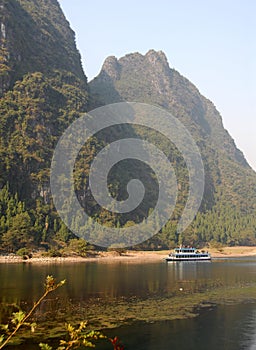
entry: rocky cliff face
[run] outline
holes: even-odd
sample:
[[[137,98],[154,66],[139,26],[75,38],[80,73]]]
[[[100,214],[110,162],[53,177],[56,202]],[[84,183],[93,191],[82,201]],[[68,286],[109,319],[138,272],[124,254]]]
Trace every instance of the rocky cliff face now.
[[[89,84],[93,103],[93,107],[101,105],[123,101],[133,101],[146,103],[159,106],[169,111],[183,123],[193,136],[200,149],[205,169],[205,190],[203,203],[194,225],[194,231],[202,230],[201,237],[206,237],[209,241],[215,234],[219,237],[224,235],[223,244],[228,242],[227,236],[231,236],[233,231],[238,231],[237,227],[231,229],[229,213],[236,212],[235,217],[239,217],[238,222],[243,222],[245,214],[255,213],[256,201],[256,175],[249,166],[241,151],[237,147],[228,132],[224,129],[221,116],[211,101],[204,97],[191,82],[169,66],[166,56],[162,51],[158,52],[151,50],[144,55],[137,53],[129,54],[119,59],[112,57],[106,59],[99,75]],[[208,233],[208,226],[215,233]],[[230,232],[226,236],[223,232]],[[229,237],[229,243],[233,240]],[[244,227],[248,225],[243,223]]]
[[[192,133],[197,133],[197,137],[201,137],[208,141],[217,149],[223,152],[234,161],[246,167],[249,167],[242,153],[237,149],[233,140],[223,126],[221,117],[212,102],[202,96],[198,90],[189,80],[185,78],[176,71],[170,68],[165,54],[161,51],[149,50],[145,56],[138,53],[130,54],[123,57],[118,60],[113,56],[106,59],[99,75],[90,84],[92,95],[98,95],[98,99],[103,104],[111,103],[121,101],[132,101],[145,102],[158,105],[169,110],[175,116],[183,122]],[[112,84],[112,91],[107,91]]]
[[[18,192],[23,198],[31,197],[35,198],[42,192],[45,199],[49,193],[49,167],[53,149],[58,137],[71,121],[78,116],[79,112],[86,111],[88,103],[88,92],[87,81],[81,65],[80,56],[75,43],[75,36],[63,14],[57,0],[0,0],[0,93],[2,97],[0,101],[0,136],[1,144],[0,150],[3,170],[0,174],[0,185],[9,181],[11,190]]]
[[[2,75],[4,78],[1,89],[4,92],[14,85],[15,81],[21,79],[23,75],[33,71],[47,72],[50,70],[59,69],[71,72],[83,80],[86,80],[81,66],[80,57],[75,44],[75,36],[61,10],[57,0],[41,0],[37,1],[21,0],[0,0],[0,38],[2,55],[1,59],[1,63],[8,67]]]

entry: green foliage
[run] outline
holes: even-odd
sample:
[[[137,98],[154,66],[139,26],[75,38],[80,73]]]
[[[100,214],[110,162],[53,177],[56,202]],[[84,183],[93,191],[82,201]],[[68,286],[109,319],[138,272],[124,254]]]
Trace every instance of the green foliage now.
[[[3,94],[7,87],[8,82],[11,69],[8,64],[8,60],[9,54],[8,50],[6,46],[6,40],[4,39],[3,38],[0,42],[0,96]]]
[[[34,243],[34,232],[31,215],[27,210],[24,202],[20,201],[17,194],[11,195],[9,191],[9,184],[0,191],[0,236],[1,244],[2,248],[9,252],[13,252],[25,247],[25,246],[32,247]]]
[[[39,346],[42,350],[52,350],[52,347],[47,344],[43,343],[40,343]]]
[[[76,328],[70,324],[66,324],[66,332],[67,330],[69,340],[60,340],[60,346],[56,349],[59,350],[68,350],[72,348],[89,347],[91,348],[95,347],[95,344],[91,341],[107,338],[101,332],[97,331],[90,331],[86,333],[85,332],[86,326],[87,328],[87,323],[85,322],[81,322],[77,329]],[[50,350],[53,348],[48,345],[43,343],[38,344],[42,350]]]
[[[4,330],[4,334],[0,335],[0,349],[4,348],[5,346],[9,344],[12,339],[17,333],[21,327],[26,326],[30,328],[33,333],[35,330],[37,324],[26,321],[31,317],[35,310],[42,302],[47,296],[47,295],[65,284],[65,280],[63,280],[58,283],[56,283],[55,279],[51,276],[47,276],[45,283],[45,290],[43,294],[37,302],[35,302],[33,306],[27,314],[21,310],[13,313],[9,324],[1,325],[2,330]]]
[[[0,150],[1,158],[3,162],[4,176],[1,180],[6,183],[8,179],[13,190],[17,191],[20,195],[26,197],[36,190],[44,198],[45,202],[50,201],[45,190],[49,185],[49,169],[53,148],[62,132],[79,114],[77,113],[86,109],[87,98],[86,94],[81,91],[80,95],[75,91],[79,88],[79,82],[76,77],[71,76],[74,86],[77,82],[77,86],[72,90],[76,97],[71,96],[66,83],[67,76],[60,72],[53,72],[50,78],[39,72],[36,72],[25,76],[22,81],[17,81],[12,91],[8,91],[0,100],[0,116],[1,120],[0,129]],[[17,182],[17,173],[21,174]]]
[[[57,249],[53,248],[49,250],[46,255],[50,257],[61,257],[62,255],[62,253]]]
[[[47,275],[45,282],[45,290],[43,294],[39,300],[35,302],[33,306],[27,314],[21,310],[12,313],[12,317],[8,324],[0,325],[0,327],[4,333],[0,335],[0,350],[7,346],[11,341],[17,334],[20,328],[24,326],[29,327],[32,333],[36,331],[36,323],[32,322],[27,322],[34,312],[37,307],[42,303],[49,294],[65,284],[66,280],[63,280],[58,283],[57,284],[53,276]],[[93,330],[87,331],[88,322],[82,321],[77,328],[69,323],[65,325],[65,329],[67,333],[67,339],[61,339],[58,348],[55,350],[65,350],[81,348],[95,348],[95,341],[101,339],[108,339],[102,332]],[[124,348],[120,343],[117,337],[113,339],[109,339],[113,346],[113,350],[123,350]],[[42,350],[52,350],[51,346],[45,343],[40,343],[39,346]]]
[[[8,66],[11,70],[11,79],[10,83],[20,79],[24,74],[35,71],[48,72],[52,69],[59,69],[71,72],[82,80],[86,81],[81,65],[80,55],[76,48],[73,31],[70,29],[69,24],[63,15],[60,6],[56,0],[48,2],[41,0],[32,2],[28,0],[6,1],[2,1],[1,16],[1,21],[7,29],[6,42],[9,53]]]
[[[22,257],[24,260],[30,258],[32,258],[32,253],[30,253],[30,251],[26,248],[20,248],[16,253],[17,255]]]
[[[88,91],[87,80],[83,72],[80,60],[80,56],[75,45],[74,34],[62,13],[57,1],[46,2],[41,0],[34,2],[27,0],[3,1],[1,15],[2,30],[8,29],[8,35],[4,36],[0,44],[0,154],[1,161],[0,168],[0,191],[7,191],[9,198],[0,199],[0,232],[1,248],[8,252],[14,252],[21,248],[26,248],[38,247],[43,242],[51,245],[54,240],[66,242],[70,237],[70,232],[63,226],[55,211],[51,202],[49,186],[49,171],[53,150],[61,134],[72,121],[88,108]],[[22,226],[19,231],[19,220]],[[15,202],[18,197],[20,203]]]
[[[87,243],[84,239],[80,239],[74,238],[69,240],[67,247],[64,248],[63,253],[64,255],[73,256],[79,256],[86,257],[89,255],[89,251],[93,249],[93,247]]]

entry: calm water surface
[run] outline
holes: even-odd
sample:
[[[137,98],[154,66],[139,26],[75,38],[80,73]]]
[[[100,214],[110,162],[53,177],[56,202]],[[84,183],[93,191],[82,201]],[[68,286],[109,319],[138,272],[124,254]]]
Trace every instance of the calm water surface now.
[[[139,298],[143,300],[149,298],[160,297],[164,298],[179,292],[181,289],[190,293],[212,289],[219,287],[245,286],[249,284],[256,284],[256,258],[244,258],[229,260],[216,260],[212,262],[146,263],[129,263],[123,262],[109,263],[95,262],[51,265],[13,264],[0,264],[0,301],[2,308],[0,322],[3,322],[6,315],[3,305],[16,303],[27,309],[42,293],[44,279],[49,274],[54,275],[57,280],[67,279],[66,285],[54,293],[52,307],[53,309],[57,307],[59,302],[66,302],[70,305],[76,305],[80,302],[93,303],[94,300],[114,300]],[[256,350],[256,304],[252,302],[242,304],[218,305],[212,310],[206,310],[201,312],[200,316],[192,319],[149,323],[137,322],[131,325],[107,331],[110,335],[117,334],[122,340],[125,345],[125,349],[144,350],[191,349],[217,349],[238,350],[243,349]],[[27,349],[39,349],[31,344],[27,343],[22,346],[12,348]],[[101,349],[111,349],[111,347],[104,345]]]
[[[126,349],[153,350],[168,350],[172,349],[179,350],[203,350],[207,349],[214,350],[256,350],[256,305],[242,304],[244,305],[232,305],[218,306],[212,311],[202,312],[200,316],[192,319],[158,322],[151,324],[136,323],[136,327],[121,327],[115,330],[118,335],[126,345]]]

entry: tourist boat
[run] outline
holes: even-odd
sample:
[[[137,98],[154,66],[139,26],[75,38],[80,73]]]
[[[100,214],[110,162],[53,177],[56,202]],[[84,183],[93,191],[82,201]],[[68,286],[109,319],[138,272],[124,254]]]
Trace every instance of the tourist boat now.
[[[173,252],[170,253],[166,259],[166,261],[207,261],[211,260],[211,256],[208,252],[196,250],[198,249],[191,247],[178,247],[180,248],[175,248]]]

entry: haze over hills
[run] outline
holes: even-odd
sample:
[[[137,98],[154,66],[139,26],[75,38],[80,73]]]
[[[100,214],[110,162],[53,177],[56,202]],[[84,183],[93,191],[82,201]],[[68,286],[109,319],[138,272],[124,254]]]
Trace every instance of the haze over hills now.
[[[51,200],[49,181],[49,171],[53,151],[60,136],[68,126],[84,112],[99,106],[120,101],[136,101],[156,105],[169,111],[183,123],[193,136],[200,150],[205,168],[205,193],[200,211],[193,223],[182,236],[177,235],[176,226],[185,204],[189,187],[185,162],[173,145],[164,140],[159,146],[165,150],[176,169],[180,188],[176,210],[170,221],[158,236],[145,243],[142,247],[161,248],[171,247],[179,242],[198,244],[213,241],[228,244],[255,244],[256,222],[256,176],[228,133],[223,127],[221,117],[212,103],[200,94],[194,85],[176,71],[170,68],[164,53],[151,50],[144,56],[138,53],[129,54],[118,60],[114,56],[107,58],[98,77],[88,84],[82,68],[73,33],[61,10],[57,0],[0,0],[0,120],[0,236],[2,248],[11,252],[23,247],[39,247],[42,242],[50,247],[61,247],[67,245],[72,235],[58,217]],[[139,214],[128,214],[124,220],[98,207],[88,191],[88,175],[90,163],[97,152],[107,144],[121,137],[132,135],[140,138],[157,139],[155,134],[139,128],[122,128],[118,131],[111,129],[95,136],[86,144],[77,160],[74,172],[77,194],[86,210],[97,219],[110,225],[129,225],[139,220],[149,212],[154,201],[140,207]],[[109,175],[113,181],[112,194],[117,197],[125,195],[120,188],[120,182],[140,173],[140,165],[127,162],[119,170],[119,176]],[[150,173],[141,177],[149,188],[154,175]]]
[[[112,56],[107,58],[104,63],[100,74],[90,84],[91,93],[96,96],[100,103],[105,104],[123,101],[135,101],[154,104],[158,105],[171,111],[176,117],[182,121],[191,132],[197,132],[199,136],[206,140],[232,160],[248,168],[248,165],[242,153],[237,149],[233,140],[223,126],[221,117],[212,102],[202,96],[194,85],[176,71],[170,68],[165,55],[162,51],[157,52],[151,49],[145,56],[138,53],[129,54],[123,57],[118,60]]]

